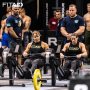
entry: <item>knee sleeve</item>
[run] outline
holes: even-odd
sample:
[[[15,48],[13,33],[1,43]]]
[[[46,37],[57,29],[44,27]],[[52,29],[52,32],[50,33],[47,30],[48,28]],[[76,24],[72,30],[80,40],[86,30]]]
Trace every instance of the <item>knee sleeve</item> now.
[[[3,63],[6,63],[7,59],[6,61],[9,50],[8,52],[8,50],[10,49],[6,48],[2,50],[4,51],[2,53]]]

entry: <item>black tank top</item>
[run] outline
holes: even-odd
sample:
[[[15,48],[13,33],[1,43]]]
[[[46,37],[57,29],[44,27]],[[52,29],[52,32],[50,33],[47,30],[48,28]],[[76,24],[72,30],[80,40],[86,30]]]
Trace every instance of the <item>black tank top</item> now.
[[[35,43],[34,41],[31,46],[30,51],[31,54],[40,53],[44,52],[44,50],[41,45],[41,42]]]
[[[75,45],[74,46],[71,42],[70,45],[66,52],[66,56],[76,56],[76,55],[81,53],[81,50],[79,46],[79,42]]]

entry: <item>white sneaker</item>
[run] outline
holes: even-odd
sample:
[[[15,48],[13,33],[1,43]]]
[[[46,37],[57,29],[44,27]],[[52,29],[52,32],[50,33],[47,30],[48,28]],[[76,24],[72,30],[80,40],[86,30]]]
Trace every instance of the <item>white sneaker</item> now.
[[[75,78],[74,71],[73,69],[70,69],[71,73],[71,78]]]

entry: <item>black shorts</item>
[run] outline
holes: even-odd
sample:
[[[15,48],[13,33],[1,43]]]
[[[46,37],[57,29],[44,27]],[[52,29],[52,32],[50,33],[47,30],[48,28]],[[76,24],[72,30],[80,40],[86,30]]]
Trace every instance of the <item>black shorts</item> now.
[[[85,36],[85,45],[89,47],[90,47],[90,31],[87,31],[86,29]]]

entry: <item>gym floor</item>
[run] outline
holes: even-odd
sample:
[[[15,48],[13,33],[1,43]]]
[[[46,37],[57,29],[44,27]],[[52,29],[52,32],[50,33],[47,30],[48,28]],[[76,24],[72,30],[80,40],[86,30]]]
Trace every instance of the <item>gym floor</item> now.
[[[0,80],[0,90],[21,90],[19,89],[26,90],[34,90],[34,89],[33,85],[32,80],[15,80],[14,82],[15,86],[11,87],[13,86],[6,86],[9,85],[9,81],[7,80]],[[50,70],[48,73],[49,74],[43,74],[43,78],[48,78],[47,83],[43,83],[41,89],[39,90],[68,90],[68,88],[66,87],[64,87],[64,85],[68,85],[69,83],[69,81],[65,80],[59,81],[57,78],[56,85],[57,86],[53,87],[51,85],[50,74]],[[6,69],[4,75],[5,78],[8,78],[8,69]],[[25,87],[19,86],[16,85],[23,85],[21,84],[25,84]],[[1,77],[0,76],[0,78],[1,78]]]
[[[6,86],[9,85],[9,81],[7,80],[0,80],[0,90],[21,90],[19,89],[26,90],[34,90],[34,89],[33,85],[32,80],[22,80],[18,79],[20,80],[15,80],[14,83],[14,85],[17,85],[12,87],[10,86]],[[69,84],[69,80],[63,80],[59,81],[57,78],[56,85],[57,86],[53,87],[51,85],[51,79],[50,81],[51,75],[50,76],[51,73],[49,69],[48,74],[43,74],[43,76],[42,74],[43,78],[48,78],[47,81],[47,83],[42,83],[42,86],[40,90],[70,90],[68,88]],[[86,65],[82,67],[84,67],[84,69],[87,69],[83,72],[90,72],[90,65]],[[5,69],[4,77],[7,78],[8,78],[8,69]],[[25,87],[20,86],[18,85],[23,85],[21,84],[25,84]],[[67,88],[66,86],[67,84]]]

